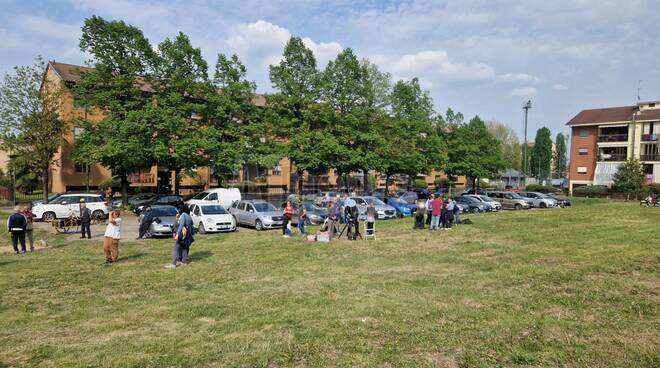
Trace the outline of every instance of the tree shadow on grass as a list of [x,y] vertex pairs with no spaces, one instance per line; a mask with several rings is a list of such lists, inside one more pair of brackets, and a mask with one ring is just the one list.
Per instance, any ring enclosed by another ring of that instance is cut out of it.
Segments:
[[201,251],[192,253],[189,255],[190,260],[192,261],[196,261],[204,259],[209,257],[213,255],[213,252],[206,250],[205,251]]
[[121,257],[117,260],[120,262],[142,257],[148,254],[144,252],[139,252],[123,257]]

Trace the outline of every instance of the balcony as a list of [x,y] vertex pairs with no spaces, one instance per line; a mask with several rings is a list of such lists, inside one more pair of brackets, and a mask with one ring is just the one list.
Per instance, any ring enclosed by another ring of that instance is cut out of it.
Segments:
[[135,185],[155,184],[155,175],[151,173],[133,173],[128,176],[128,180],[130,184]]
[[652,142],[657,141],[658,135],[656,134],[642,134],[642,136],[641,140],[644,142]]
[[648,155],[640,155],[640,161],[660,161],[660,154],[650,154]]
[[599,135],[598,138],[598,142],[627,142],[628,140],[628,134],[608,134],[606,135]]
[[599,157],[598,161],[626,161],[627,159],[627,154],[600,154]]

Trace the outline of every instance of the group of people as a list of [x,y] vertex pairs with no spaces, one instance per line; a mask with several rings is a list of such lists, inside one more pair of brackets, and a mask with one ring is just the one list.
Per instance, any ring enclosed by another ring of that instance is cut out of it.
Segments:
[[[330,239],[334,238],[337,234],[341,235],[339,228],[340,224],[345,224],[347,231],[347,238],[350,240],[356,240],[363,237],[359,230],[359,222],[360,216],[359,211],[355,203],[350,201],[348,195],[342,199],[338,194],[328,205],[328,209],[329,215],[321,229],[327,231]],[[375,204],[371,203],[367,206],[366,213],[367,231],[372,231],[377,215]]]
[[660,205],[660,195],[650,195],[650,194],[642,200],[640,204],[644,205],[647,207],[651,207],[651,206],[655,207]]
[[[34,215],[32,212],[32,207],[30,204],[25,206],[16,206],[14,209],[14,213],[8,218],[7,225],[8,231],[11,235],[12,246],[15,254],[23,253],[23,254],[27,252],[26,245],[26,238],[29,243],[30,252],[34,252],[34,244],[33,231]],[[19,252],[19,242],[21,247]]]
[[[450,198],[443,198],[443,196],[431,194],[429,198],[424,202],[422,201],[418,201],[418,207],[415,216],[415,220],[414,229],[424,229],[425,222],[431,231],[440,229],[451,230],[453,225],[454,224],[460,224],[460,207]],[[426,216],[426,223],[425,221],[425,214]]]

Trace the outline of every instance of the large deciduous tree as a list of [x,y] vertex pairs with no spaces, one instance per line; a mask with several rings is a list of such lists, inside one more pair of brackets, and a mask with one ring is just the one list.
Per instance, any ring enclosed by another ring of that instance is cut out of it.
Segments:
[[69,128],[69,122],[61,120],[59,112],[62,90],[62,86],[44,77],[46,66],[40,56],[33,65],[15,67],[12,73],[6,74],[0,86],[0,136],[3,148],[9,152],[12,163],[11,168],[18,169],[28,172],[39,172],[43,188],[43,200],[47,203],[51,165],[56,164],[54,157],[64,142],[64,137]]
[[552,161],[552,143],[550,130],[547,127],[538,128],[534,145],[530,155],[530,166],[531,174],[537,178],[540,181],[550,178]]
[[520,169],[521,167],[521,146],[517,134],[511,127],[504,123],[496,121],[488,121],[486,124],[489,131],[500,143],[500,147],[502,152],[502,156],[506,164],[507,168]]
[[500,147],[500,143],[488,130],[484,122],[477,116],[467,124],[453,125],[450,126],[449,139],[449,161],[447,165],[447,172],[453,175],[464,175],[473,179],[473,186],[476,186],[479,178],[486,178],[505,168],[505,163],[503,159]]
[[75,158],[82,162],[97,161],[112,170],[121,180],[121,189],[124,205],[127,205],[128,174],[151,165],[155,160],[152,143],[153,133],[150,127],[153,110],[153,80],[152,75],[156,57],[155,53],[147,39],[139,29],[120,21],[108,21],[96,15],[85,20],[80,41],[80,49],[93,57],[90,61],[94,69],[82,73],[74,89],[76,103],[84,108],[95,108],[105,112],[105,116],[99,123],[93,124],[88,121],[80,122],[84,129],[76,143]]

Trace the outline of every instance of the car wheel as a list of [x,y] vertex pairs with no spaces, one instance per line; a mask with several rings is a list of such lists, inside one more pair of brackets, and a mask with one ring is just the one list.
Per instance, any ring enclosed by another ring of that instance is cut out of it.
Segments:
[[255,223],[255,228],[258,232],[259,231],[263,230],[263,225],[261,221],[262,220],[256,220]]
[[92,218],[98,220],[102,220],[105,216],[104,212],[101,210],[97,210],[92,213]]
[[45,212],[42,217],[43,221],[48,222],[55,220],[56,218],[55,214],[52,212]]
[[539,205],[540,208],[546,208],[547,206],[547,204],[545,202],[541,202]]
[[144,234],[144,238],[151,238],[152,236],[151,232],[149,231],[148,231]]
[[199,227],[198,225],[198,230],[199,234],[206,234],[206,231],[204,227],[203,223],[200,222]]
[[522,209],[522,205],[520,204],[515,204],[514,209],[516,210],[520,210]]
[[396,218],[402,218],[403,216],[403,215],[398,209],[396,212]]

